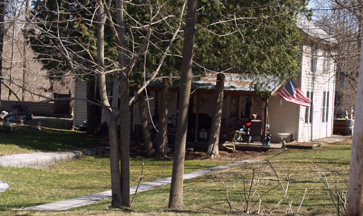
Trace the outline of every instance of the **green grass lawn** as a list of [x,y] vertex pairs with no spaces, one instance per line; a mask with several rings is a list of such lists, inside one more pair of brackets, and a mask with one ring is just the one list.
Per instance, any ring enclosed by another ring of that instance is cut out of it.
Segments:
[[[10,188],[4,193],[0,195],[0,210],[9,213],[14,209],[57,201],[100,192],[110,189],[110,170],[109,159],[106,154],[105,156],[88,156],[74,161],[56,164],[40,170],[27,168],[22,168],[0,167],[0,180],[9,184]],[[64,130],[48,129],[39,130],[19,127],[15,129],[13,133],[1,133],[0,146],[1,155],[5,155],[19,153],[27,153],[35,151],[47,151],[60,150],[74,148],[84,148],[97,146],[101,144],[82,133]],[[171,176],[172,168],[172,161],[166,160],[144,159],[144,181],[150,181]],[[215,162],[204,160],[187,160],[185,168],[185,172],[190,172],[223,164],[225,162]],[[141,171],[141,163],[143,159],[140,157],[131,158],[131,186],[136,184]]]
[[47,128],[43,128],[42,130],[38,130],[34,127],[15,127],[15,130],[12,132],[0,132],[0,156],[8,155],[13,154],[28,153],[36,151],[51,151],[68,149],[83,148],[88,148],[98,146],[101,144],[95,140],[88,137],[85,133],[67,130]]
[[[0,167],[0,180],[8,183],[10,187],[8,191],[0,195],[0,211],[7,211],[24,207],[47,203],[105,191],[110,189],[110,176],[109,159],[106,157],[93,157],[89,156],[75,161],[56,164],[42,170],[22,168],[14,168]],[[145,181],[150,181],[169,176],[171,175],[172,167],[172,161],[163,161],[152,159],[144,159],[145,164],[144,169]],[[214,162],[197,160],[186,161],[186,172],[191,172],[199,169],[203,169],[221,164],[221,162]],[[131,186],[136,184],[141,171],[141,163],[142,159],[132,159],[131,164]]]
[[[243,202],[249,191],[252,175],[255,169],[254,185],[251,190],[253,194],[251,211],[255,215],[259,208],[258,196],[261,196],[261,214],[268,214],[283,196],[284,192],[271,167],[265,161],[257,163],[237,166],[227,170],[211,173],[199,178],[185,181],[184,190],[184,197],[185,207],[183,211],[175,212],[167,209],[170,186],[166,186],[150,191],[139,193],[131,209],[126,211],[110,208],[110,200],[64,212],[35,212],[15,211],[15,209],[96,193],[110,189],[110,176],[109,159],[105,156],[89,156],[75,161],[56,164],[41,170],[24,168],[14,168],[0,167],[0,180],[6,182],[10,185],[9,190],[0,195],[0,215],[118,215],[122,214],[143,215],[225,215],[232,214],[241,215],[244,211]],[[317,215],[336,215],[336,209],[330,198],[329,191],[319,174],[326,180],[333,191],[346,191],[351,148],[351,143],[338,143],[324,146],[315,150],[306,150],[290,149],[268,158],[286,189],[288,176],[290,180],[287,196],[273,212],[274,215],[286,215],[290,202],[293,212],[296,214],[306,188],[307,191],[304,202],[300,210],[300,214]],[[6,154],[44,150],[56,150],[74,147],[81,148],[97,145],[95,141],[81,133],[61,130],[26,130],[20,129],[10,133],[1,133],[0,148],[1,154]],[[172,166],[172,161],[149,159],[145,159],[144,182],[171,176]],[[186,160],[185,173],[220,165],[224,161],[196,160]],[[131,185],[135,185],[140,174],[142,157],[134,157],[131,161]],[[226,189],[227,189],[232,208],[232,212],[226,200]]]
[[[183,215],[225,215],[232,214],[241,215],[244,211],[243,202],[247,196],[254,169],[255,175],[252,193],[255,192],[252,201],[252,214],[256,215],[259,208],[258,193],[261,197],[261,204],[260,211],[263,215],[268,214],[283,196],[284,192],[275,174],[266,161],[254,164],[247,164],[219,172],[215,172],[199,178],[185,181],[184,190],[184,211],[178,212],[171,212],[167,209],[170,186],[165,186],[158,189],[138,194],[131,212],[135,215],[155,215],[160,214],[172,215],[176,213]],[[307,190],[304,201],[300,210],[300,214],[309,215],[337,215],[337,211],[330,197],[328,190],[319,174],[326,180],[333,192],[340,191],[346,192],[348,179],[351,144],[342,144],[325,145],[323,148],[315,150],[298,150],[290,149],[272,157],[269,160],[286,189],[288,175],[290,180],[287,195],[289,199],[284,199],[278,207],[271,213],[275,215],[286,215],[290,202],[292,207],[292,211],[296,214],[302,200],[305,189]],[[86,207],[81,208],[71,213],[77,215],[86,212],[97,214],[113,215],[115,210],[109,210],[110,202],[105,201],[100,203]],[[232,207],[232,212],[226,200],[226,187]]]

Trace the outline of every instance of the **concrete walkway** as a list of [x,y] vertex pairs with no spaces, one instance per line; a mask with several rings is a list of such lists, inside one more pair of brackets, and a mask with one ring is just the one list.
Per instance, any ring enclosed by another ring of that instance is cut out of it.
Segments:
[[[74,208],[92,204],[103,200],[112,198],[110,189],[109,191],[105,191],[100,193],[89,195],[67,200],[50,203],[31,207],[25,208],[21,210],[49,211],[55,211],[68,210]],[[206,174],[210,172],[217,171],[229,168],[233,166],[249,163],[253,163],[259,160],[246,160],[219,166],[211,168],[188,173],[184,175],[184,179],[190,179],[198,177]],[[138,192],[148,191],[159,187],[171,184],[171,177],[160,179],[155,181],[149,182],[144,183],[139,186]],[[135,194],[136,186],[131,186],[130,191],[130,195]]]
[[344,135],[332,135],[331,137],[323,138],[314,140],[314,142],[316,142],[322,144],[330,144],[342,142],[345,142],[351,139],[352,139],[352,135],[342,136]]
[[67,151],[43,152],[38,152],[26,154],[17,154],[5,156],[0,157],[0,166],[9,167],[29,168],[33,168],[40,169],[59,162],[64,162],[74,160],[87,155],[93,155],[98,154],[103,150],[98,149],[85,150],[77,151],[79,150]]

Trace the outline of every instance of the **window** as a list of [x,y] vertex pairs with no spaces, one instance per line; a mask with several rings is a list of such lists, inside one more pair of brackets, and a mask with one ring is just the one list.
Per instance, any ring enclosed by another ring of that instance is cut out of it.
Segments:
[[308,91],[307,93],[307,97],[312,101],[311,104],[311,106],[310,107],[306,107],[305,116],[305,123],[312,123],[313,113],[313,93],[312,91]]
[[317,53],[317,46],[315,45],[313,45],[311,49],[311,71],[312,73],[316,73],[317,67],[318,56]]
[[322,103],[323,101],[322,110],[322,122],[328,122],[329,112],[329,92],[325,91],[323,93],[323,99]]
[[328,73],[327,74],[330,72],[330,56],[328,51],[325,51],[324,56],[324,73]]
[[328,119],[329,115],[329,92],[327,92],[326,100],[327,98],[326,107],[326,114],[325,112],[326,116],[326,122],[328,122],[329,118]]
[[322,117],[321,121],[324,122],[325,122],[325,118],[326,114],[325,116],[326,103],[325,105],[326,99],[326,92],[323,92],[323,104],[321,112],[322,113],[321,116]]

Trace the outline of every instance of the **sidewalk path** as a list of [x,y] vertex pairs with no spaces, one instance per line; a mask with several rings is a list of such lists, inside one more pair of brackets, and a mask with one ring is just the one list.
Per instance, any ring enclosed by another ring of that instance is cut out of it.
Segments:
[[[67,200],[50,203],[31,207],[25,208],[21,210],[49,211],[57,211],[66,210],[91,204],[107,199],[112,199],[111,193],[111,189],[100,193],[89,195]],[[233,166],[249,163],[253,163],[259,160],[245,160],[243,161],[235,162],[228,164],[206,169],[188,173],[184,175],[184,180],[189,179],[195,178],[206,174],[210,172],[217,171],[229,168]],[[144,183],[139,186],[138,192],[148,191],[159,187],[171,184],[171,177],[160,179],[155,181],[149,182]],[[137,186],[131,186],[130,190],[130,194],[134,194]]]
[[93,149],[89,150],[84,150],[80,151],[76,150],[70,151],[43,152],[38,152],[26,154],[17,154],[5,156],[0,157],[0,166],[8,167],[31,168],[36,168],[38,169],[43,168],[52,164],[60,162],[64,162],[74,160],[86,155],[93,155],[97,154],[102,150],[98,149]]
[[345,142],[352,139],[352,135],[342,136],[344,135],[332,135],[331,137],[323,138],[314,140],[314,141],[322,144],[326,144],[326,143],[330,144],[342,142]]

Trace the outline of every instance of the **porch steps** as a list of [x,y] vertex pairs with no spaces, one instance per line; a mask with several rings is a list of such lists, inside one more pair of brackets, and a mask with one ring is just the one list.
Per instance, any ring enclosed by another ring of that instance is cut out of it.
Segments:
[[228,151],[243,150],[262,151],[266,151],[270,149],[281,149],[282,146],[281,143],[271,143],[270,146],[263,145],[262,143],[258,142],[249,143],[245,142],[234,142],[226,141],[226,142],[222,144],[221,148],[226,150]]
[[[280,143],[271,143],[270,146],[263,145],[262,143],[256,142],[252,143],[240,142],[224,142],[226,143],[222,144],[221,148],[226,150],[228,151],[243,150],[262,151],[266,151],[270,149],[282,149],[282,144]],[[287,143],[286,146],[287,149],[291,148],[291,149],[295,148],[296,149],[315,149],[319,148],[323,145],[322,144],[317,142],[302,142],[304,143],[297,142],[293,142],[291,143]]]

